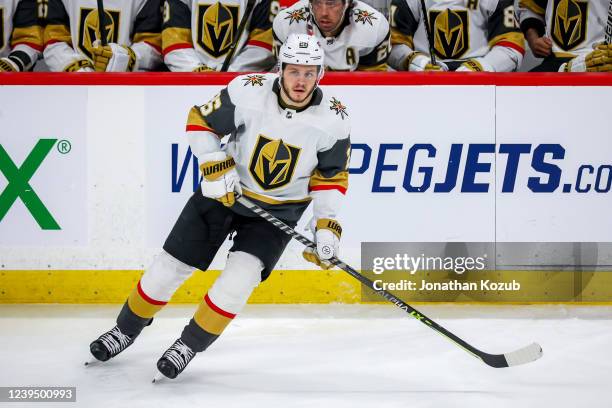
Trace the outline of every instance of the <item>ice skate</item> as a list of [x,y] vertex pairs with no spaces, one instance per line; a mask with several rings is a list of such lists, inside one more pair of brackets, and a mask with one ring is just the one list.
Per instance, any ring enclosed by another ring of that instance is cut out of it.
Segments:
[[173,379],[177,377],[181,373],[196,354],[190,347],[183,343],[182,339],[177,339],[174,343],[162,356],[157,363],[157,368],[159,372],[152,381],[157,382],[163,378],[159,373],[168,378]]
[[90,344],[90,351],[95,359],[85,363],[85,365],[89,365],[98,361],[104,362],[114,357],[124,350],[133,343],[137,335],[131,336],[122,333],[118,326],[116,326],[104,334]]

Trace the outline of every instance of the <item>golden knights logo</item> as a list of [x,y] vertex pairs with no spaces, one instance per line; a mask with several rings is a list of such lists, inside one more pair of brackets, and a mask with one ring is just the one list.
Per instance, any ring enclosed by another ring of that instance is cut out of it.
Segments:
[[[101,40],[101,36],[99,28],[99,21],[97,9],[85,8],[80,8],[78,40],[78,49],[91,60],[93,57],[91,51],[93,44],[96,40]],[[120,12],[115,10],[105,10],[106,17],[105,18],[107,37],[107,43],[118,42],[119,30]]]
[[226,54],[234,41],[234,36],[237,35],[237,28],[239,17],[239,5],[228,5],[217,2],[213,4],[201,4],[198,6],[197,25],[197,43],[205,52],[214,58],[218,58]]
[[430,19],[434,40],[434,50],[437,56],[443,59],[459,59],[469,50],[469,15],[467,10],[456,10],[446,9],[444,10],[430,10]]
[[301,21],[306,21],[306,13],[307,9],[308,8],[304,7],[287,13],[288,14],[285,18],[285,20],[289,19],[289,25],[290,25],[294,22],[298,23]]
[[334,97],[330,100],[330,110],[336,111],[336,115],[340,115],[342,120],[343,120],[345,116],[348,116],[348,113],[346,111],[346,106],[345,106],[338,100]]
[[362,22],[363,26],[367,23],[372,26],[373,25],[372,20],[378,19],[377,18],[373,12],[369,12],[366,10],[356,9],[354,10],[355,22],[357,23]]
[[301,148],[283,142],[282,139],[276,140],[270,139],[260,134],[256,143],[249,167],[249,171],[259,186],[266,190],[272,190],[286,185],[291,181],[301,150]]
[[262,75],[258,74],[254,74],[250,75],[247,75],[247,77],[242,79],[244,82],[243,86],[252,85],[253,87],[256,85],[263,86],[263,82],[266,78]]
[[566,51],[572,50],[586,40],[588,1],[566,0],[554,0],[552,24],[551,29],[553,39],[560,48]]

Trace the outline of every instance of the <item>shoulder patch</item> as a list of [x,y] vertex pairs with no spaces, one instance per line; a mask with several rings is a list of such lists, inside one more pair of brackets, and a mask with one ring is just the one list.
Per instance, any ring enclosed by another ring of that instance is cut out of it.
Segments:
[[367,22],[370,26],[374,26],[372,20],[376,20],[377,18],[374,13],[366,10],[358,9],[354,9],[353,14],[355,18],[354,20],[356,24],[357,23],[361,22],[364,26]]
[[340,115],[342,120],[344,120],[345,116],[348,116],[348,113],[346,111],[346,106],[342,104],[339,100],[334,97],[332,97],[330,101],[330,110],[335,111],[336,115]]
[[289,25],[290,25],[295,22],[298,23],[301,21],[306,21],[307,17],[307,11],[308,13],[307,7],[304,7],[290,11],[288,10],[286,11],[287,17],[286,15],[285,20],[289,20]]
[[267,80],[266,79],[264,75],[258,74],[251,74],[253,75],[248,75],[244,78],[242,79],[244,82],[243,86],[251,85],[251,86],[255,87],[256,85],[261,86],[263,86],[263,81]]

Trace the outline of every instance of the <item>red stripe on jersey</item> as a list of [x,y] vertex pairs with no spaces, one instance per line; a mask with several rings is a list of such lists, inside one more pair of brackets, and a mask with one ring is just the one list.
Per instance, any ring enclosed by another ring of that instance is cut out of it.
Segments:
[[157,52],[162,53],[162,51],[161,47],[158,46],[154,44],[147,41],[145,41],[143,42],[150,46],[157,51]]
[[319,185],[317,186],[313,186],[309,188],[310,191],[314,191],[333,190],[337,190],[341,192],[342,194],[346,194],[347,189],[346,188],[339,185]]
[[508,41],[501,41],[497,43],[496,42],[495,46],[501,46],[511,48],[516,50],[522,54],[523,55],[525,54],[525,50],[523,48],[516,44],[512,42]]
[[179,43],[165,48],[162,52],[163,56],[164,56],[173,51],[181,49],[193,48],[193,45],[189,43]]
[[210,299],[207,293],[204,298],[205,301],[210,308],[217,313],[223,316],[231,319],[235,318],[236,314],[233,314],[225,311],[220,308],[213,303]]
[[155,305],[162,306],[167,304],[167,302],[162,301],[158,301],[147,296],[142,289],[140,281],[139,280],[137,287],[138,292],[141,297],[148,303]]
[[251,45],[256,46],[267,49],[267,50],[272,51],[272,45],[261,41],[255,40],[250,40],[245,44],[247,45]]
[[198,125],[186,125],[186,131],[204,131],[214,133],[216,136],[216,133],[210,128],[204,126]]
[[43,51],[43,46],[42,46],[38,44],[27,42],[18,42],[13,45],[13,49],[14,48],[19,45],[25,45],[38,51],[41,52]]

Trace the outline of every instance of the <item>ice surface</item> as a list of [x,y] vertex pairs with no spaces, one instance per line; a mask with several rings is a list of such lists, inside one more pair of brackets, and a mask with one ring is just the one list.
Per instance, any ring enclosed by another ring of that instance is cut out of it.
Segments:
[[118,306],[2,305],[0,311],[0,386],[77,386],[77,403],[19,403],[14,407],[189,407],[220,408],[241,407],[268,408],[319,407],[323,408],[368,407],[521,407],[610,407],[612,403],[610,348],[612,344],[612,307],[508,306],[504,307],[446,306],[417,307],[430,317],[483,351],[494,353],[509,352],[537,340],[544,348],[544,357],[533,363],[512,368],[496,369],[489,367],[400,311],[388,306],[341,305],[249,306],[210,349],[199,355],[177,379],[151,385],[157,359],[179,334],[196,306],[169,306],[160,313],[151,327],[147,328],[133,346],[111,361],[92,367],[84,367],[90,341],[113,326]]

